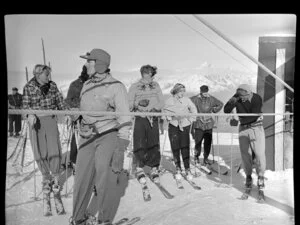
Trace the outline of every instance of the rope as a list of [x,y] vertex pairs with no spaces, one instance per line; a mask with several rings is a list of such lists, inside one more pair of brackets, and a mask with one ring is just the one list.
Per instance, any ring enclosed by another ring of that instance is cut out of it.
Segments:
[[294,113],[287,112],[285,113],[236,113],[232,114],[226,113],[214,113],[216,114],[208,113],[166,113],[144,112],[119,112],[97,111],[80,111],[59,110],[37,110],[25,109],[19,110],[13,109],[9,109],[7,114],[40,114],[44,116],[49,115],[83,115],[104,116],[188,116],[223,116],[265,116],[286,115],[294,115]]

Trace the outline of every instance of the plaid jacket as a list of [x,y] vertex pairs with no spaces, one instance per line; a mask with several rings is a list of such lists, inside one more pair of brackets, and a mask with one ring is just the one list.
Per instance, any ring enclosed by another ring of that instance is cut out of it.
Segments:
[[25,109],[42,110],[53,110],[57,109],[62,110],[66,109],[62,94],[59,91],[56,84],[55,83],[51,81],[50,84],[49,92],[44,96],[41,91],[39,87],[42,86],[35,80],[37,79],[33,78],[24,86],[23,91],[23,108]]

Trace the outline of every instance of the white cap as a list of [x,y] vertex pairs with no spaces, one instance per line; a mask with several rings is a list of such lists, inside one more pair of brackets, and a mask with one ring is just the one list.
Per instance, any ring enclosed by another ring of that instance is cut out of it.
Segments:
[[241,89],[247,91],[249,93],[253,92],[252,91],[249,85],[247,84],[243,84],[239,85],[237,89]]

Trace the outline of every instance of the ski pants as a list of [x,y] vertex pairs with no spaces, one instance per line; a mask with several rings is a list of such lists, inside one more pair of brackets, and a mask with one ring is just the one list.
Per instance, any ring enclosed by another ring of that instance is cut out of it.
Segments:
[[59,174],[62,155],[58,128],[57,123],[56,116],[41,116],[37,118],[36,124],[32,128],[29,124],[29,135],[35,160],[38,166],[38,167],[42,174],[44,179],[49,179],[50,173],[54,176],[58,176]]
[[88,212],[88,209],[93,190],[94,185],[96,186],[97,196],[96,201],[97,201],[96,205],[98,209],[92,211],[97,211],[99,219],[102,220],[104,207],[106,207],[103,204],[105,195],[106,195],[105,191],[107,183],[109,168],[110,170],[110,164],[115,150],[118,149],[118,141],[117,132],[115,128],[114,130],[106,133],[96,138],[93,136],[87,139],[80,137],[79,140],[79,146],[76,164],[76,173],[74,179],[73,204],[73,219],[76,221],[82,220]]
[[137,167],[141,168],[145,166],[154,167],[159,167],[161,157],[160,152],[159,133],[158,118],[154,116],[152,127],[149,121],[145,116],[145,118],[137,116],[135,120],[135,124],[133,136],[133,148],[135,159],[136,157]]
[[257,167],[257,171],[259,176],[263,176],[266,168],[265,144],[265,134],[264,129],[262,125],[258,125],[251,127],[246,128],[240,125],[239,128],[239,143],[242,161],[246,175],[250,175],[252,174],[253,162],[252,153],[256,154],[255,155]]
[[9,132],[12,133],[15,131],[15,133],[19,133],[21,130],[21,123],[22,119],[21,115],[9,115]]
[[173,155],[176,168],[181,168],[180,155],[181,154],[185,169],[189,169],[190,167],[190,146],[189,148],[190,143],[190,139],[189,134],[190,130],[190,126],[183,127],[183,131],[180,130],[178,126],[176,127],[171,124],[169,124],[168,135],[169,133],[169,138]]
[[195,156],[198,157],[199,157],[201,153],[202,142],[204,139],[204,159],[207,159],[210,153],[212,141],[212,129],[206,130],[204,130],[196,128],[195,131]]

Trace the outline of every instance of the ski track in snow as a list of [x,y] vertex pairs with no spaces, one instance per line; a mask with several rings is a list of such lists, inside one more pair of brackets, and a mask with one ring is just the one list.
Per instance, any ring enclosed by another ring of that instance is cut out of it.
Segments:
[[[293,169],[275,172],[267,170],[265,174],[267,178],[265,191],[266,203],[260,204],[256,202],[257,189],[255,185],[248,200],[244,201],[237,199],[242,195],[245,172],[236,173],[236,166],[240,161],[240,156],[237,137],[235,135],[232,149],[233,161],[233,167],[232,186],[230,186],[230,176],[220,176],[222,182],[218,181],[218,174],[207,175],[203,174],[193,180],[202,188],[201,192],[194,190],[186,181],[182,181],[184,190],[177,189],[175,181],[170,173],[166,172],[161,177],[161,182],[170,193],[176,197],[172,199],[166,199],[155,185],[148,180],[148,184],[152,198],[151,202],[144,202],[140,185],[135,179],[130,179],[124,195],[121,199],[114,221],[116,221],[124,217],[132,218],[138,216],[142,219],[135,224],[152,225],[178,225],[187,224],[192,225],[196,224],[225,225],[251,225],[255,224],[266,225],[285,225],[294,224]],[[53,198],[51,199],[53,216],[49,217],[43,217],[41,186],[41,173],[36,171],[36,196],[41,199],[36,200],[32,199],[34,195],[34,188],[33,163],[21,170],[20,166],[12,166],[15,156],[7,164],[6,187],[6,224],[31,225],[69,224],[72,208],[72,194],[73,176],[68,177],[68,196],[62,198],[67,214],[60,216],[56,215]],[[214,147],[215,161],[219,160],[220,164],[230,168],[230,148],[231,138],[230,133],[219,133],[219,146]],[[26,148],[24,164],[26,165],[33,160],[30,142],[28,138]],[[8,138],[7,156],[11,154],[17,142],[17,138]],[[66,139],[67,135],[63,133],[62,125],[59,126],[64,154],[66,150]],[[170,146],[168,137],[162,155],[171,156]],[[166,167],[171,167],[172,163],[163,158],[162,165]],[[128,169],[130,160],[126,157],[124,167]],[[160,135],[161,148],[163,148],[164,135]],[[66,182],[61,194],[64,195],[66,190]],[[21,154],[16,162],[20,165]],[[214,133],[214,144],[216,144],[216,133]],[[257,177],[253,174],[255,184]],[[191,164],[192,173],[195,169]],[[218,149],[221,153],[218,159]],[[191,148],[194,144],[192,138]]]

